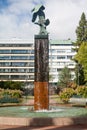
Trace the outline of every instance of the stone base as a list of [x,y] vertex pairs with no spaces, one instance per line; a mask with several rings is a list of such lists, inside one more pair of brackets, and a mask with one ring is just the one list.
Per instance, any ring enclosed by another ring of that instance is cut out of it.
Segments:
[[78,117],[74,118],[76,117],[71,118],[73,117],[69,118],[68,117],[66,118],[26,118],[12,117],[0,117],[0,125],[10,125],[25,126],[63,126],[74,125],[78,125],[79,124],[80,125],[87,124],[87,117]]
[[34,85],[35,86],[34,89],[34,110],[41,110],[45,109],[48,110],[49,108],[49,97],[48,86],[48,82],[35,82]]

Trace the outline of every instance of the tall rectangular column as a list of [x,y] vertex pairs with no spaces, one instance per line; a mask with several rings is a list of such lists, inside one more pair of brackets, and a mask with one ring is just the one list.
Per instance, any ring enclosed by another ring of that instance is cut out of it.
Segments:
[[49,82],[49,44],[48,35],[35,35],[35,73],[34,88],[34,109],[36,110],[49,109],[49,90],[48,86]]

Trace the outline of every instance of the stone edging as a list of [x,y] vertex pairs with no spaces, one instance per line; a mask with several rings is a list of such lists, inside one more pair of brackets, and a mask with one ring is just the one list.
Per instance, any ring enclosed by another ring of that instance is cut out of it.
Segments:
[[87,124],[87,117],[73,117],[67,118],[69,117],[59,118],[21,118],[17,117],[19,118],[15,117],[14,118],[12,117],[0,117],[0,125],[11,125],[26,126],[52,126],[50,125],[55,126],[59,126],[74,125],[83,124]]

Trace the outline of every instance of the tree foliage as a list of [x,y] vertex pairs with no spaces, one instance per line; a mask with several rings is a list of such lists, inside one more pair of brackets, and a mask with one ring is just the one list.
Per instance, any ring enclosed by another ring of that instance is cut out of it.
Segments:
[[77,26],[76,33],[77,38],[76,45],[79,46],[80,46],[82,42],[87,41],[87,22],[86,17],[84,13],[82,13],[81,18],[79,22],[79,26]]
[[[75,70],[76,75],[76,79],[75,80],[77,84],[82,85],[86,82],[83,80],[85,80],[84,76],[85,77],[84,73],[85,74],[83,67],[83,63],[79,61],[82,57],[83,58],[82,54],[83,55],[82,53],[84,53],[84,50],[81,49],[83,45],[82,46],[83,42],[86,42],[87,44],[87,22],[86,17],[84,11],[81,16],[81,18],[79,22],[79,25],[77,26],[76,33],[77,38],[75,43],[72,44],[76,47],[75,48],[74,50],[76,50],[77,54],[74,59],[75,60],[77,64]],[[86,61],[85,64],[87,64]],[[81,50],[81,54],[80,52]],[[85,58],[84,59],[85,61]]]
[[87,83],[87,42],[83,42],[80,47],[78,52],[75,56],[75,58],[78,62],[78,63],[82,65],[84,72],[85,80]]
[[83,68],[81,64],[76,64],[75,71],[75,75],[76,75],[75,79],[75,83],[79,84],[77,85],[81,85],[85,84],[84,77],[85,79],[84,74]]
[[11,89],[14,90],[12,89],[22,90],[23,83],[21,82],[8,81],[0,81],[0,88],[7,89]]
[[69,69],[67,68],[69,67],[64,67],[59,74],[59,79],[58,84],[61,88],[65,88],[68,87],[69,84],[71,80],[71,74]]

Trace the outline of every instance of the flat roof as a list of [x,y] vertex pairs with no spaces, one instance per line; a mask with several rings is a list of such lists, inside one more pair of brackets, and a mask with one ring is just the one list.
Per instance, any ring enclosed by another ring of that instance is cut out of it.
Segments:
[[31,44],[32,43],[33,45],[33,41],[32,41],[25,39],[0,39],[0,44],[22,44],[26,43],[27,44]]
[[[34,42],[26,39],[4,39],[6,40],[0,39],[0,44],[34,44]],[[67,40],[49,40],[49,44],[72,44],[73,41],[69,39]]]
[[72,44],[73,41],[69,39],[67,40],[50,40],[50,44]]

